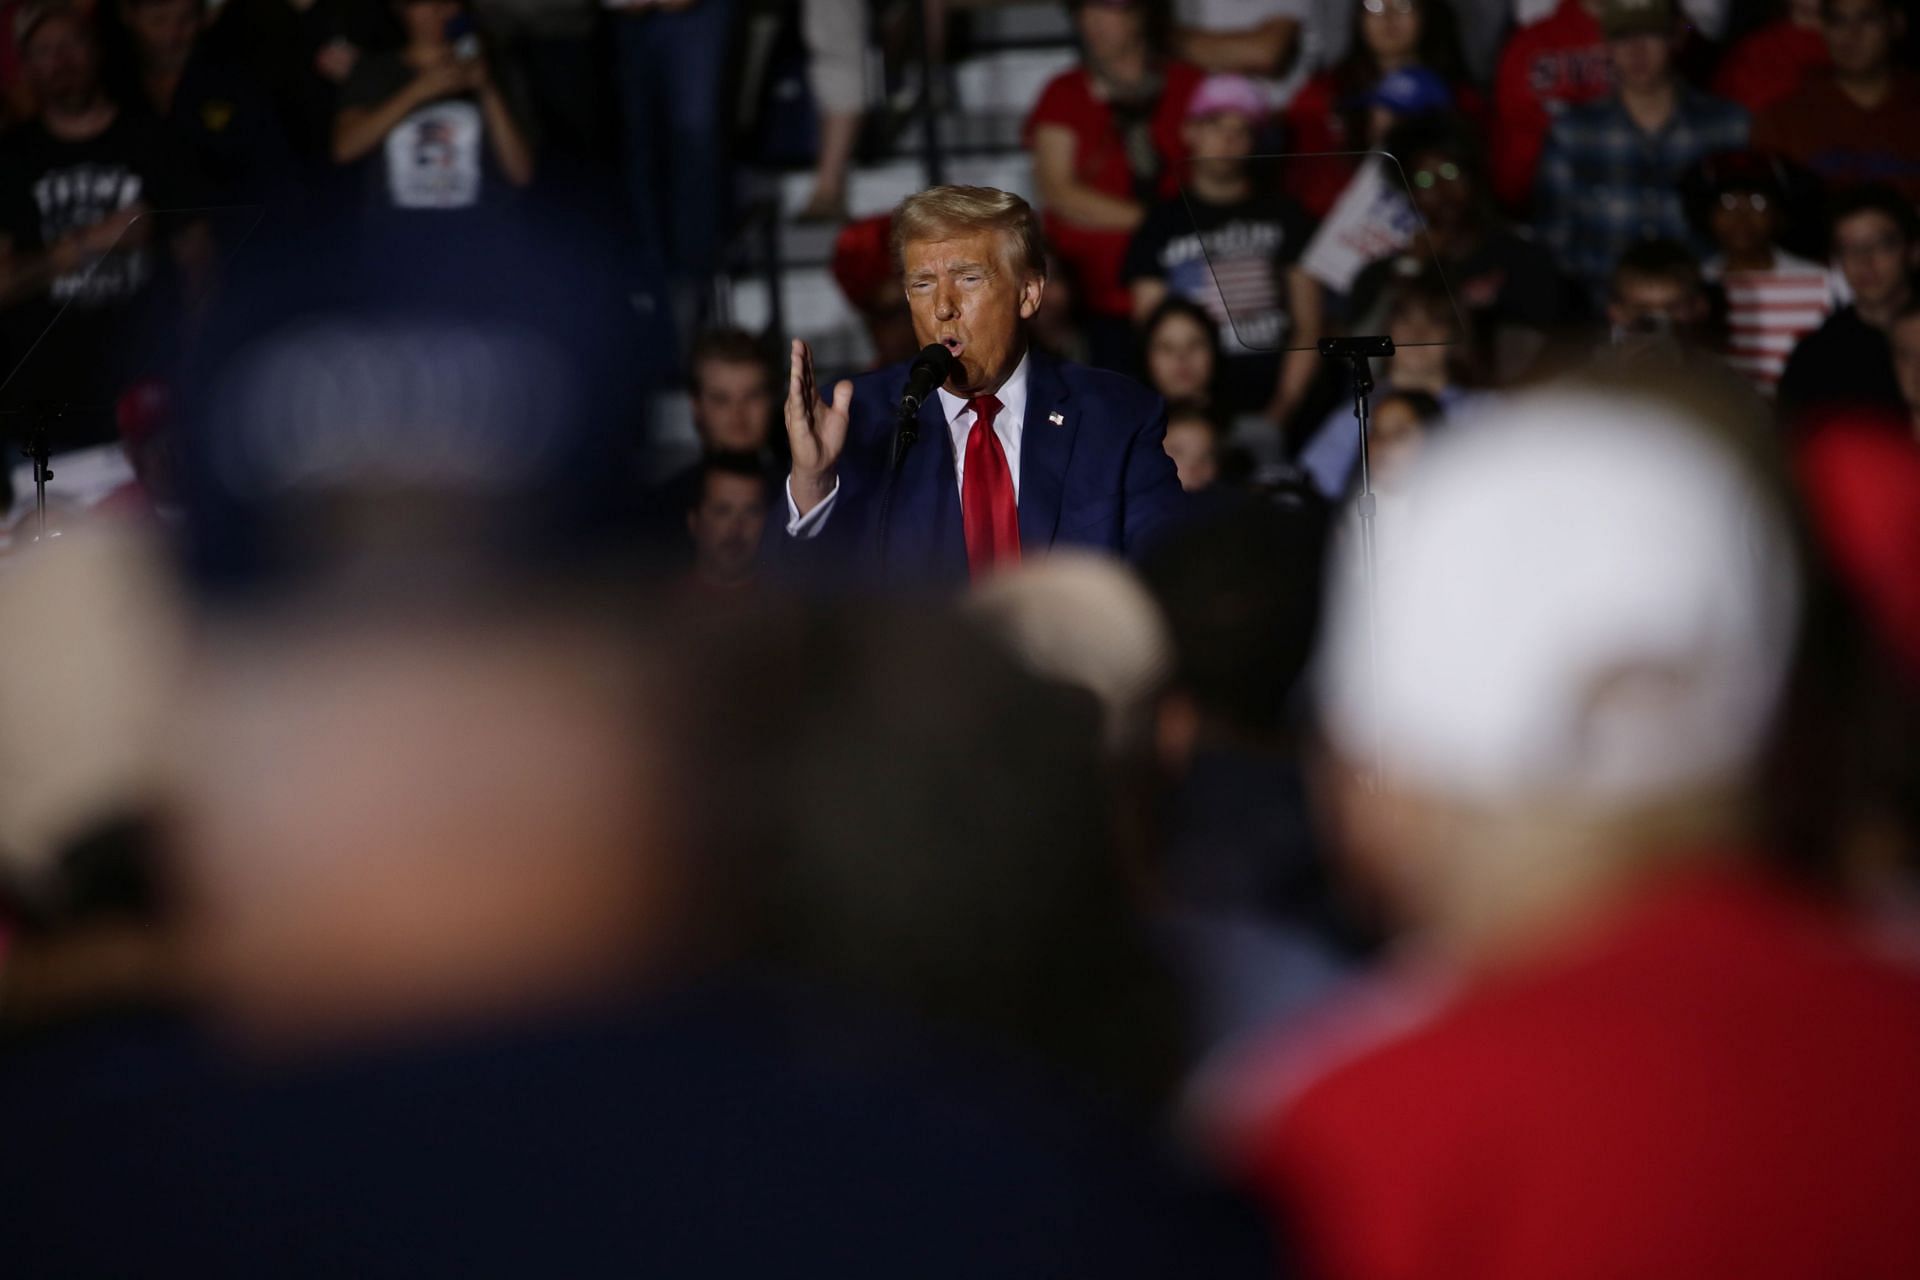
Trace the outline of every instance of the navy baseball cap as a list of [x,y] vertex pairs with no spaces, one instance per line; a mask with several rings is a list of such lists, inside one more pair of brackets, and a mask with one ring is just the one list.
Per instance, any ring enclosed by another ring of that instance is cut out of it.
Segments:
[[628,553],[637,512],[634,460],[640,455],[639,396],[624,374],[634,363],[635,320],[598,241],[538,219],[459,216],[425,234],[295,237],[238,259],[200,354],[184,378],[174,456],[186,579],[204,604],[247,608],[344,579],[397,581],[403,591],[456,579],[554,578],[616,560]]

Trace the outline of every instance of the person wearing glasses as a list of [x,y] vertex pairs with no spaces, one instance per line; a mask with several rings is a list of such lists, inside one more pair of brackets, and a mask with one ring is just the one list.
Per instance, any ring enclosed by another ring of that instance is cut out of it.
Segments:
[[1788,223],[1786,186],[1775,160],[1759,152],[1739,152],[1711,159],[1702,168],[1696,219],[1707,227],[1719,251],[1702,265],[1703,279],[1719,288],[1724,300],[1725,356],[1728,364],[1762,394],[1771,398],[1794,345],[1824,322],[1836,304],[1833,276],[1826,266],[1791,254],[1778,243]]
[[1913,274],[1920,261],[1920,228],[1912,205],[1887,186],[1865,186],[1843,195],[1836,204],[1831,226],[1833,250],[1853,299],[1795,347],[1779,380],[1777,399],[1784,421],[1803,424],[1816,415],[1834,409],[1880,409],[1896,415],[1905,413],[1888,335],[1894,323],[1915,299]]
[[1553,335],[1579,314],[1579,303],[1546,249],[1516,232],[1501,215],[1494,200],[1478,135],[1456,118],[1434,117],[1409,120],[1389,133],[1384,147],[1398,159],[1427,234],[1398,253],[1381,258],[1361,271],[1351,292],[1350,327],[1357,333],[1382,333],[1381,305],[1398,283],[1437,270],[1443,274],[1471,341],[1467,365],[1495,386],[1509,383],[1529,372]]
[[1895,50],[1905,30],[1905,14],[1888,0],[1823,0],[1821,20],[1833,67],[1828,74],[1809,74],[1798,90],[1766,109],[1755,126],[1755,144],[1810,168],[1834,189],[1871,181],[1889,183],[1911,203],[1920,202],[1920,80],[1894,66]]

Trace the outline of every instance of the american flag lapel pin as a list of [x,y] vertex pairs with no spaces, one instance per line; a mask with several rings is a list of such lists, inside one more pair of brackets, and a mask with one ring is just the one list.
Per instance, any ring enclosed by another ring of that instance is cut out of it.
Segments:
[[1054,411],[1049,414],[1048,421],[1055,426],[1060,426],[1064,424],[1064,415],[1058,411]]

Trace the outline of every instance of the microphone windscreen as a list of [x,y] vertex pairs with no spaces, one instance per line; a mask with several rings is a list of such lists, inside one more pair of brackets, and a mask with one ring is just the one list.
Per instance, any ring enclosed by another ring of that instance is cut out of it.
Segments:
[[949,374],[954,358],[949,348],[939,342],[925,346],[916,358],[915,365],[928,368],[937,374],[936,385],[945,381]]

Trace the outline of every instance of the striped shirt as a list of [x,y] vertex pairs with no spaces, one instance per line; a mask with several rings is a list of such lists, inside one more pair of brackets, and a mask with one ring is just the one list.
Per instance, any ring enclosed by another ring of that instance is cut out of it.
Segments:
[[1726,301],[1726,362],[1765,395],[1772,396],[1792,350],[1802,338],[1820,327],[1837,305],[1830,271],[1826,267],[1776,249],[1771,269],[1726,271],[1721,258],[1705,263],[1704,277],[1721,285]]

